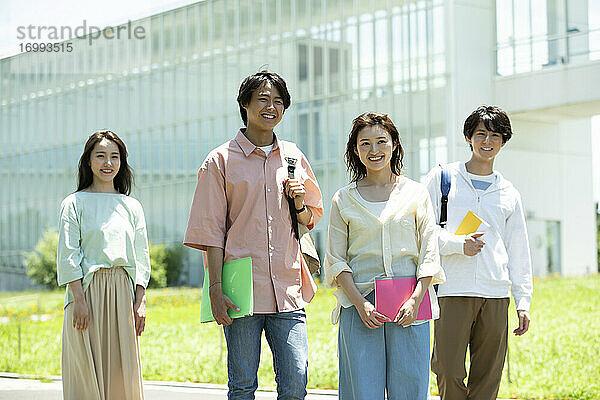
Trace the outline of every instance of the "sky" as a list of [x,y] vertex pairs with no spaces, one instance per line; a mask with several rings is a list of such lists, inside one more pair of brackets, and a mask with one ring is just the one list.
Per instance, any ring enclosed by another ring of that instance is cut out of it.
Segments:
[[[69,26],[74,28],[82,25],[84,20],[87,26],[96,26],[102,28],[141,18],[197,2],[193,0],[100,0],[59,1],[37,0],[0,0],[0,58],[7,57],[18,53],[20,41],[17,37],[17,27],[30,25],[39,26]],[[592,141],[594,184],[594,198],[600,203],[600,116],[592,118]],[[600,1],[592,1],[589,6],[593,21],[590,21],[591,29],[600,28]],[[595,33],[600,37],[600,32]]]
[[30,25],[39,26],[67,26],[74,27],[81,26],[85,19],[87,26],[97,26],[102,28],[122,23],[128,20],[134,20],[197,2],[190,0],[90,0],[71,1],[25,0],[0,0],[0,59],[9,56],[19,53],[19,45],[21,41],[17,39],[17,27]]

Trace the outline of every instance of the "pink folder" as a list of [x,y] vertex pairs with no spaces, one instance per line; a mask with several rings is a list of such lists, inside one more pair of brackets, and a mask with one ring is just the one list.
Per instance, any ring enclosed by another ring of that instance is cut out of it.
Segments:
[[[397,315],[401,307],[412,295],[416,286],[416,278],[383,278],[375,280],[375,305],[378,312],[393,320]],[[428,290],[427,290],[419,307],[416,320],[427,320],[432,318],[431,303]]]

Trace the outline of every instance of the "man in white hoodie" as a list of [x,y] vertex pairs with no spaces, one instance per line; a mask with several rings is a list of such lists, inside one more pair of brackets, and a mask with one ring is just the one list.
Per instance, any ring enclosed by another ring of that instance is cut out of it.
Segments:
[[[495,106],[480,106],[466,119],[463,131],[466,140],[472,150],[470,161],[452,163],[443,167],[450,179],[450,188],[447,205],[447,223],[439,232],[439,244],[442,263],[447,279],[438,289],[440,317],[435,323],[432,369],[436,376],[441,400],[496,399],[499,388],[507,347],[509,298],[512,291],[520,326],[513,333],[519,336],[527,332],[530,322],[529,311],[532,295],[532,274],[528,238],[520,195],[513,185],[498,172],[493,170],[494,159],[512,135],[510,120],[504,111]],[[437,217],[440,223],[442,167],[437,166],[428,174],[427,184]],[[467,235],[454,234],[469,210],[475,213],[483,222],[477,232]],[[465,360],[467,346],[470,350],[470,366],[468,383],[463,383],[466,377]]]

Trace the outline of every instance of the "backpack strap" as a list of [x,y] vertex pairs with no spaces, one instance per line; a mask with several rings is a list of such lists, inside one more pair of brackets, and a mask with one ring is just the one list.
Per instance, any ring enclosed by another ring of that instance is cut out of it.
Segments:
[[[441,190],[441,203],[440,216],[439,223],[440,227],[445,228],[447,221],[447,213],[448,197],[451,186],[451,179],[449,171],[445,167],[440,164],[441,172],[440,188]],[[439,284],[433,285],[436,295],[438,292]]]
[[[284,148],[284,141],[282,140],[279,142],[280,146],[280,152],[282,155],[283,160],[287,163],[288,179],[295,179],[295,172],[296,164],[298,161],[297,159],[289,156]],[[299,241],[300,237],[299,232],[298,219],[296,211],[295,204],[293,199],[286,196],[287,197],[290,214],[295,238]],[[285,145],[286,149],[289,146]]]
[[439,224],[442,228],[445,228],[447,221],[447,212],[448,196],[451,186],[451,179],[449,171],[445,167],[440,165],[441,169],[441,179],[440,184],[441,194],[441,206]]
[[[309,280],[312,287],[314,283],[310,277],[311,274],[321,274],[321,268],[319,256],[314,242],[307,227],[298,223],[293,199],[288,198],[289,207],[295,236],[298,241],[304,264],[308,269]],[[283,162],[287,164],[288,177],[293,180],[296,166],[302,158],[301,153],[295,143],[291,142],[286,142],[282,140],[280,143],[280,151]]]

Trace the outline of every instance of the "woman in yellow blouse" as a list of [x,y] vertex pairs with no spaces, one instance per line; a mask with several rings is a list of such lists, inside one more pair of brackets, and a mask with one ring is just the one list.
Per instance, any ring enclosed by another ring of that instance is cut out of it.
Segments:
[[[434,319],[439,315],[436,297],[430,285],[444,281],[444,274],[439,262],[435,220],[428,192],[424,186],[403,176],[401,172],[404,153],[398,131],[386,114],[365,113],[354,119],[347,146],[345,157],[352,181],[349,185],[338,190],[332,199],[326,256],[324,266],[326,283],[337,288],[335,294],[339,301],[332,314],[332,323],[339,323],[338,345],[339,367],[339,396],[341,400],[384,399],[386,390],[388,400],[428,398],[430,345],[429,321],[416,321],[417,311],[428,290]],[[374,294],[375,278],[417,278],[416,288],[392,321],[375,310]]]
[[61,204],[57,256],[58,285],[66,285],[62,346],[62,378],[64,400],[139,400],[143,399],[141,366],[138,339],[145,327],[145,289],[150,279],[150,264],[145,220],[141,204],[129,195],[132,182],[132,174],[127,162],[127,152],[124,144],[116,134],[110,131],[99,131],[89,137],[79,163],[79,181],[77,191],[65,198]]

